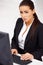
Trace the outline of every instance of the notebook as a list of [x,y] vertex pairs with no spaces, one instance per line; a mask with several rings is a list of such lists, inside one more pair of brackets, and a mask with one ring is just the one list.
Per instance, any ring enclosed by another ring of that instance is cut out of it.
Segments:
[[10,46],[9,35],[8,33],[0,32],[0,64],[3,65],[13,65],[12,57],[11,52]]
[[24,61],[26,60],[22,60],[19,58],[21,57],[13,54],[12,57],[13,55],[13,62],[18,64],[21,65],[26,65],[32,62],[33,61],[28,60]]

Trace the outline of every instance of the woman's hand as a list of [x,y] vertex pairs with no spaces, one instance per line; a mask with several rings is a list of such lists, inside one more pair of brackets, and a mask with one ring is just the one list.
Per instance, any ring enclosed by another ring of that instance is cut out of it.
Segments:
[[11,53],[17,55],[15,54],[19,54],[18,53],[17,49],[11,49]]
[[21,55],[21,60],[31,60],[35,57],[33,55],[29,53],[26,53]]

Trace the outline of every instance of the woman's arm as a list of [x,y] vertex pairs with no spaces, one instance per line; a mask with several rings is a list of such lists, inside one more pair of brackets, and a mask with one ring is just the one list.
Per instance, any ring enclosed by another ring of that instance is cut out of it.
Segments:
[[41,60],[41,56],[43,55],[43,24],[41,24],[38,29],[38,49],[37,47],[36,51],[32,52],[32,53],[34,57],[35,58]]

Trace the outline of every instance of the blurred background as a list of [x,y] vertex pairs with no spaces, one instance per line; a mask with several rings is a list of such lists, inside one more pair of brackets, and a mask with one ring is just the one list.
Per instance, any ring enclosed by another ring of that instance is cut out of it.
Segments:
[[[0,31],[6,32],[9,33],[10,41],[10,43],[14,33],[14,29],[16,22],[17,18],[20,17],[19,8],[19,3],[23,0],[0,0]],[[36,12],[40,21],[43,23],[43,0],[31,0],[33,1],[35,6]]]

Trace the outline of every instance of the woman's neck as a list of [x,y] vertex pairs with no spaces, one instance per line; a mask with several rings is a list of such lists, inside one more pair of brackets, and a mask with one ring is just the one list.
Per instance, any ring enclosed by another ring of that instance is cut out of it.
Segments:
[[33,22],[34,18],[33,17],[30,21],[26,22],[25,23],[27,27]]

